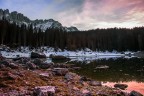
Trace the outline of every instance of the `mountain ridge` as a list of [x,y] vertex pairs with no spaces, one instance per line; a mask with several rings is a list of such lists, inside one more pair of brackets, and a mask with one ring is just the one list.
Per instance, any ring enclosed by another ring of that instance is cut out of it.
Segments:
[[8,9],[2,10],[4,9],[0,9],[0,19],[4,18],[11,22],[11,23],[15,22],[16,24],[21,25],[23,24],[28,25],[32,24],[33,26],[34,27],[39,29],[39,27],[42,31],[46,31],[47,28],[61,29],[68,32],[79,31],[76,27],[70,26],[72,27],[66,27],[64,26],[59,22],[52,19],[44,19],[46,20],[41,19],[31,20],[26,16],[25,16],[21,13],[16,12],[18,11],[9,12],[9,11]]

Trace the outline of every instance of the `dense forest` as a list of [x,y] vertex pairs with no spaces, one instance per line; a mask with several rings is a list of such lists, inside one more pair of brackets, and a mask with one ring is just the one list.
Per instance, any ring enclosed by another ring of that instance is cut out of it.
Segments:
[[138,27],[131,29],[123,28],[119,28],[99,29],[85,31],[71,32],[65,32],[61,29],[48,29],[44,32],[43,32],[39,29],[33,28],[32,24],[28,26],[24,25],[18,26],[17,24],[13,23],[9,23],[7,20],[3,19],[4,20],[0,20],[0,44],[4,44],[9,46],[11,47],[28,46],[32,47],[47,46],[57,48],[72,50],[87,48],[89,48],[93,50],[100,50],[102,51],[107,50],[111,51],[114,50],[121,51],[132,50],[130,51],[144,50],[144,27]]

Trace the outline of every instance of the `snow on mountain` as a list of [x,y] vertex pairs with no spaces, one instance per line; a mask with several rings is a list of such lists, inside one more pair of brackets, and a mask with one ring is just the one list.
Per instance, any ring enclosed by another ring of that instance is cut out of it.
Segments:
[[[41,30],[46,31],[47,28],[53,28],[57,29],[55,28],[59,29],[63,29],[63,28],[62,24],[57,21],[56,21],[52,19],[48,19],[50,20],[45,20],[42,22],[41,22],[34,24],[36,28],[40,28]],[[35,23],[35,22],[36,21],[32,22]],[[38,21],[37,20],[37,22],[38,22]]]
[[57,21],[56,21],[52,19],[47,19],[49,20],[37,20],[33,21],[33,26],[34,24],[36,28],[40,28],[41,30],[46,31],[47,27],[48,28],[61,29],[65,31],[70,32],[78,31],[79,30],[75,27],[63,27],[62,24]]
[[33,20],[31,20],[27,17],[20,13],[19,13],[16,11],[10,13],[8,9],[4,10],[0,9],[0,19],[4,18],[3,17],[9,21],[11,23],[15,22],[17,25],[22,26],[20,25],[25,24],[27,26],[31,24],[38,29],[40,28],[42,31],[46,31],[47,28],[61,29],[68,32],[78,31],[79,30],[75,27],[66,27],[62,26],[62,24],[57,21],[56,21],[52,19],[42,20],[43,19],[38,20],[38,19],[31,21]]
[[69,27],[67,28],[66,26],[66,31],[69,32],[79,31],[78,30],[77,28],[72,26],[73,27]]

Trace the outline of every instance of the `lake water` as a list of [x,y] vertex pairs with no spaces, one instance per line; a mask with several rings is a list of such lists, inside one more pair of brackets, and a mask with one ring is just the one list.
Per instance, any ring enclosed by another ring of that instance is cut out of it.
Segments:
[[129,92],[133,90],[137,91],[143,94],[144,94],[144,59],[140,58],[126,58],[122,57],[112,58],[105,58],[107,59],[102,58],[98,58],[78,57],[74,57],[76,58],[71,58],[73,59],[69,62],[67,63],[77,64],[75,65],[82,68],[80,70],[76,70],[75,72],[83,76],[86,76],[91,78],[97,81],[99,81],[103,82],[103,85],[105,85],[113,87],[114,84],[117,83],[123,83],[128,85],[128,89],[127,87],[126,91]]

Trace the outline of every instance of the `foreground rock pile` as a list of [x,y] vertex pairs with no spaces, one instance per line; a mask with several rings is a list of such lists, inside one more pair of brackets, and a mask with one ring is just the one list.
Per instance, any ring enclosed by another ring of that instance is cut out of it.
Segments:
[[130,93],[126,93],[116,88],[112,88],[105,86],[102,85],[101,82],[96,81],[89,79],[90,78],[80,76],[75,73],[70,72],[69,69],[73,69],[73,67],[68,65],[62,64],[56,64],[43,62],[43,60],[39,59],[22,58],[16,59],[7,59],[0,56],[0,96],[142,96],[141,94],[135,91],[133,91]]

